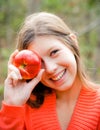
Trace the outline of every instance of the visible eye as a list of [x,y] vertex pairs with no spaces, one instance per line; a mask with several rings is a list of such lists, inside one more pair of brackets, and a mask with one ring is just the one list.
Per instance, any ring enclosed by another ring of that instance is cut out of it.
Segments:
[[53,50],[50,54],[50,56],[55,56],[57,54],[59,50],[57,49],[55,50]]

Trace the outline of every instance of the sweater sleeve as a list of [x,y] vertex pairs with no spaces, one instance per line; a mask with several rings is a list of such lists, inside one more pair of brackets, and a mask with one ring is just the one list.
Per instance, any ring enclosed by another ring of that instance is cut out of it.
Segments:
[[24,118],[24,107],[23,106],[21,107],[13,106],[9,106],[3,103],[2,102],[2,107],[0,111],[0,130],[25,130],[26,128],[25,129]]

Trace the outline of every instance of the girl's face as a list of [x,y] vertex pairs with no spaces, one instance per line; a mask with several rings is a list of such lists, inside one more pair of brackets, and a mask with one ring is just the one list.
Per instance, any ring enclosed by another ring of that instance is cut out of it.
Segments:
[[72,85],[75,79],[77,71],[77,66],[75,58],[71,50],[67,47],[59,40],[56,39],[56,38],[49,36],[41,36],[37,38],[29,45],[28,49],[34,51],[36,51],[40,56],[42,60],[42,68],[46,69],[45,70],[42,76],[41,82],[45,85],[56,90],[60,91],[64,91],[70,88]]

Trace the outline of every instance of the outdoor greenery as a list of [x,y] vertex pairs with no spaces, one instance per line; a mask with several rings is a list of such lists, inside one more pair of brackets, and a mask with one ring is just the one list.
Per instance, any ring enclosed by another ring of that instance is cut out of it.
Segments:
[[100,1],[98,0],[48,0],[0,0],[0,66],[1,64],[0,73],[0,95],[2,95],[4,83],[4,81],[7,75],[7,62],[10,55],[14,50],[16,46],[16,39],[17,33],[19,29],[24,18],[28,15],[34,12],[43,11],[48,11],[56,14],[62,17],[67,24],[75,31],[78,36],[79,40],[79,46],[81,47],[81,51],[83,59],[84,60],[87,71],[89,71],[90,75],[93,79],[94,80],[98,82],[100,81],[100,52],[99,54],[100,48]]

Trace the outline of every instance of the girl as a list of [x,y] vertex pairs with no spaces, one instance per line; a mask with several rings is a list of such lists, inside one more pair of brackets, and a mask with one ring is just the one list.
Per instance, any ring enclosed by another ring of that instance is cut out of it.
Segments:
[[[81,60],[77,38],[76,36],[62,20],[56,15],[44,12],[39,12],[41,13],[36,13],[31,15],[26,18],[24,22],[18,35],[17,50],[10,56],[8,64],[8,75],[5,81],[4,95],[4,99],[2,103],[2,107],[0,113],[0,130],[100,130],[100,91],[99,86],[95,84],[90,81],[85,73],[84,69],[82,67]],[[42,66],[40,71],[35,78],[28,82],[22,79],[21,75],[18,69],[12,64],[13,60],[17,53],[24,49],[26,49],[37,52],[41,59]]]

